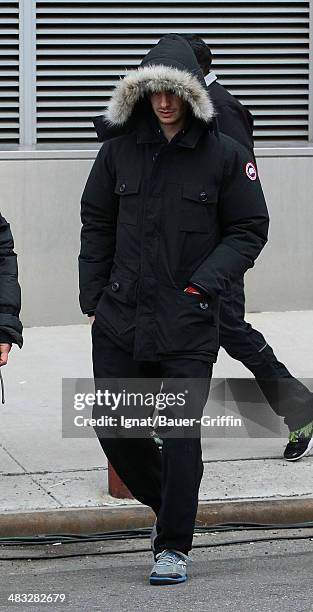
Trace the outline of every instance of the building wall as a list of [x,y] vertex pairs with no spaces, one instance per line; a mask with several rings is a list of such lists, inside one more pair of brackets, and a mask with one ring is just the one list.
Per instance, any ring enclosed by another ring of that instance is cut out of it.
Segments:
[[[80,219],[79,214],[81,193],[97,150],[0,151],[1,212],[10,221],[15,239],[15,249],[18,254],[23,303],[22,319],[25,326],[62,325],[83,322],[78,303],[78,289],[77,258],[79,250]],[[312,271],[313,267],[312,213],[313,203],[313,147],[304,145],[299,147],[262,149],[256,149],[259,170],[271,217],[270,238],[254,269],[246,274],[247,312],[313,309]]]

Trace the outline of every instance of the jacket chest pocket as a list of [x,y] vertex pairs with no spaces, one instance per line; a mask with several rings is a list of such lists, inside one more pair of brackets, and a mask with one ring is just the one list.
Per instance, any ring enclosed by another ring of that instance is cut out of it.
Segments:
[[115,187],[114,193],[119,196],[119,212],[118,219],[120,223],[133,225],[137,225],[139,201],[139,188],[140,180],[137,178],[118,178]]
[[216,207],[218,196],[217,189],[215,186],[205,187],[197,186],[190,183],[186,183],[183,185],[182,196],[182,203],[180,220],[179,224],[180,230],[188,232],[211,233],[216,223],[215,219]]

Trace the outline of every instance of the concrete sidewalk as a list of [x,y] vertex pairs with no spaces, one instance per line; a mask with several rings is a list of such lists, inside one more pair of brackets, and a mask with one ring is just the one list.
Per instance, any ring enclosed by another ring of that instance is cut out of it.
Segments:
[[[92,378],[90,330],[87,325],[25,329],[25,345],[21,352],[15,346],[10,355],[10,363],[2,370],[5,381],[6,403],[1,409],[0,466],[0,513],[75,508],[110,508],[130,504],[133,508],[138,502],[113,499],[107,492],[107,463],[96,439],[62,439],[61,424],[61,387],[62,377]],[[312,456],[292,465],[282,460],[282,454],[286,441],[284,437],[271,438],[205,439],[203,443],[205,470],[199,499],[208,502],[246,500],[309,499],[313,498]],[[304,379],[312,379],[313,311],[304,312],[264,313],[250,315],[246,318],[263,332],[279,358],[295,375]],[[251,374],[239,363],[231,360],[222,349],[213,373],[215,377],[246,377]],[[307,380],[307,384],[313,391],[312,380]],[[269,417],[271,410],[265,408]]]

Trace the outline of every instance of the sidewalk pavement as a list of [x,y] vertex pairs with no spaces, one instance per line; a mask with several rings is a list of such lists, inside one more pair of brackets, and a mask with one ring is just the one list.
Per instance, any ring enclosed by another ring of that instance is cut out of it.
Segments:
[[[2,369],[5,381],[6,403],[1,409],[0,464],[0,534],[2,514],[76,508],[115,508],[126,505],[133,509],[139,504],[134,500],[117,500],[108,495],[107,463],[96,438],[82,439],[62,439],[61,422],[61,378],[92,378],[90,330],[89,325],[25,328],[25,343],[21,352],[15,346],[11,352],[9,365]],[[313,500],[312,456],[293,464],[283,461],[282,454],[288,434],[286,429],[286,437],[222,439],[212,438],[202,440],[205,467],[199,500],[215,503],[235,501],[255,502],[277,500]],[[262,331],[280,359],[296,376],[306,380],[306,384],[313,390],[312,363],[313,328],[313,311],[278,313],[261,313],[248,315],[247,319]],[[241,364],[230,359],[222,349],[214,371],[214,377],[247,377],[252,375]],[[271,416],[271,408],[265,407],[264,415]]]

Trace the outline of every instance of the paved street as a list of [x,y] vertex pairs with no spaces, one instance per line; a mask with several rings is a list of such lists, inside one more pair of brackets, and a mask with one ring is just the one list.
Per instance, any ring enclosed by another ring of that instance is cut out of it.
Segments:
[[[248,539],[248,544],[209,548],[194,548],[192,555],[193,559],[188,582],[182,585],[157,587],[149,585],[147,578],[151,567],[151,552],[142,552],[101,555],[105,550],[140,549],[147,547],[147,540],[118,543],[99,543],[46,547],[24,549],[24,554],[77,554],[84,549],[90,556],[34,561],[1,561],[4,555],[23,554],[23,548],[0,549],[0,580],[1,586],[0,609],[7,611],[13,609],[33,611],[51,609],[55,612],[63,611],[122,612],[149,611],[165,612],[183,610],[187,612],[223,612],[227,610],[238,612],[313,612],[312,576],[313,544],[311,539],[290,541],[249,543],[254,534],[242,532],[195,537],[195,544],[231,540]],[[7,597],[12,593],[63,593],[67,596],[64,604],[43,604],[36,606],[29,604],[8,604]],[[255,537],[270,537],[269,532],[254,532]],[[297,530],[297,535],[303,535],[304,531]],[[287,535],[286,530],[278,535]],[[313,539],[313,530],[309,531]]]

